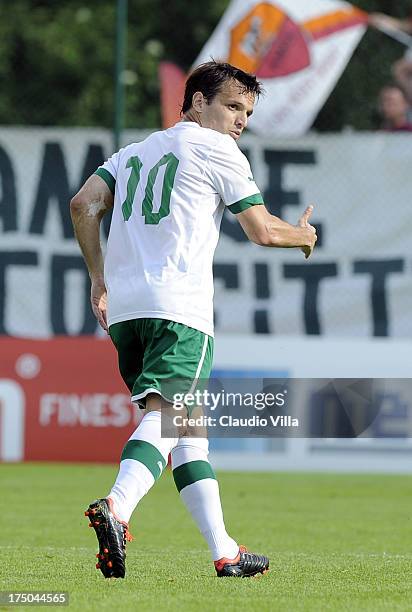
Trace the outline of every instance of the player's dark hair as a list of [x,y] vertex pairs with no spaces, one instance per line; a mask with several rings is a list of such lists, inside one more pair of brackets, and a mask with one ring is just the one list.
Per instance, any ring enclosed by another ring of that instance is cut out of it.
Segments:
[[220,91],[224,84],[229,81],[236,81],[243,86],[242,93],[247,94],[253,94],[258,97],[262,92],[262,86],[255,76],[235,67],[229,63],[219,62],[213,60],[202,64],[195,68],[186,81],[184,97],[181,113],[185,113],[191,108],[193,96],[196,92],[200,91],[206,99],[209,104]]

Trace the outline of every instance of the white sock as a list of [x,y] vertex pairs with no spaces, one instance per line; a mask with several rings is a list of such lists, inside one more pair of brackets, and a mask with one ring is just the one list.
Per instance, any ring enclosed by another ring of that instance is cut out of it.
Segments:
[[128,441],[123,451],[118,474],[115,482],[108,496],[113,500],[115,514],[121,520],[127,522],[138,503],[161,475],[167,463],[168,455],[178,439],[161,437],[161,411],[151,411],[145,415],[137,428]]
[[174,479],[182,500],[195,521],[200,531],[206,540],[213,560],[218,560],[224,557],[231,559],[235,558],[239,551],[239,546],[226,532],[221,504],[218,484],[208,459],[208,440],[202,438],[182,437],[172,451],[172,466]]

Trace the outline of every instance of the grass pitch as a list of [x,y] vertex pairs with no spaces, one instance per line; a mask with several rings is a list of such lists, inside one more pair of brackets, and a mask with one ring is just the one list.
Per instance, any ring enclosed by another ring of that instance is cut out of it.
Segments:
[[88,528],[83,512],[91,500],[107,493],[117,472],[116,466],[23,464],[0,466],[2,497],[0,520],[0,589],[23,591],[69,591],[70,610],[167,611],[290,611],[361,610],[412,610],[412,585],[411,518],[412,480],[407,476],[219,473],[226,523],[231,534],[254,551],[270,556],[271,572],[256,579],[218,579],[201,536],[179,499],[170,473],[166,472],[139,506],[130,525],[136,541],[128,545],[126,579],[106,581],[94,567],[97,548],[94,532]]

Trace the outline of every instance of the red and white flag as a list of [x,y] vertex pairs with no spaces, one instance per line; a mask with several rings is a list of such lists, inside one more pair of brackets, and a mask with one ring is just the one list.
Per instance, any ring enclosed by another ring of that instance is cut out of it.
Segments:
[[340,0],[268,0],[264,3],[257,0],[232,0],[217,27],[197,58],[194,66],[212,59],[226,61],[246,71],[254,73],[263,84],[266,93],[259,101],[249,125],[250,129],[261,135],[284,136],[298,136],[304,134],[311,126],[317,114],[330,94],[367,28],[367,14],[348,3]]

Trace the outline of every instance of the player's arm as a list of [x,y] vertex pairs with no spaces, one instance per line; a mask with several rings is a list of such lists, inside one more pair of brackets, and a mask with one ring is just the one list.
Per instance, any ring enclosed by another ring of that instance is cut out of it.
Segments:
[[306,259],[310,256],[314,248],[317,238],[315,228],[308,223],[313,210],[313,206],[308,206],[301,217],[300,217],[296,226],[292,225],[269,213],[264,205],[254,205],[236,215],[236,216],[249,240],[261,246],[284,248],[300,248],[303,252]]
[[412,61],[410,57],[402,57],[393,64],[392,69],[392,73],[395,80],[398,84],[403,90],[407,98],[409,104],[411,104],[412,98]]
[[106,288],[104,282],[104,267],[103,256],[100,241],[100,224],[103,217],[113,206],[113,195],[105,181],[95,174],[88,178],[83,186],[70,202],[70,211],[76,237],[81,249],[91,280],[91,303],[93,311],[101,326],[107,331],[106,306]]
[[250,240],[262,246],[291,248],[296,247],[301,248],[307,258],[312,253],[316,240],[316,230],[308,223],[313,207],[308,207],[299,220],[297,226],[293,226],[270,214],[263,204],[263,199],[253,178],[248,160],[238,148],[235,142],[229,137],[222,140],[216,148],[209,155],[210,180],[222,200],[231,212],[235,214],[247,236]]
[[368,24],[379,29],[383,29],[394,30],[398,29],[407,33],[412,33],[412,23],[411,19],[403,19],[395,18],[385,14],[381,13],[370,13],[368,20]]

